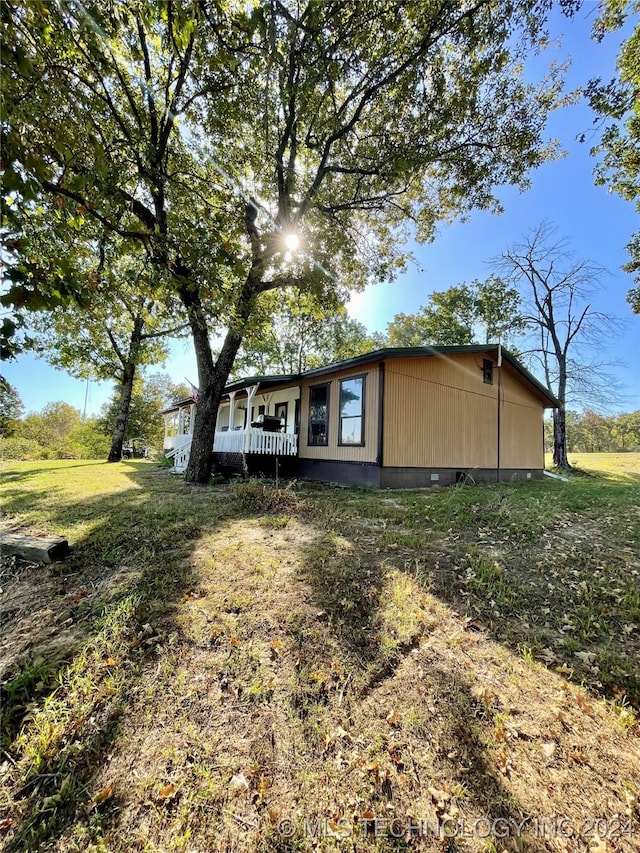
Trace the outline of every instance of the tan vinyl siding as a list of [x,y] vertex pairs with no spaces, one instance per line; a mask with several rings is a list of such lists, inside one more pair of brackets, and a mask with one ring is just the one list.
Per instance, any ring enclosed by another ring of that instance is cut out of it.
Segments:
[[[443,357],[388,359],[385,367],[383,464],[390,467],[467,468],[490,468],[497,466],[497,412],[498,368],[494,365],[494,385],[484,383],[482,370],[483,356],[481,352]],[[505,400],[501,415],[501,468],[542,467],[542,449],[541,444],[543,407],[541,400],[505,369],[503,373],[503,392]]]
[[529,468],[540,469],[544,468],[543,428],[544,404],[538,394],[522,383],[509,365],[504,365],[502,381],[504,403],[502,416],[501,443],[501,468]]
[[[301,383],[301,401],[299,447],[299,457],[308,459],[329,460],[352,462],[375,462],[378,454],[379,370],[379,365],[375,364],[343,371],[333,374],[306,379]],[[364,446],[338,446],[340,382],[345,378],[365,376],[364,403]],[[321,446],[308,446],[309,387],[329,383],[329,409],[328,444]]]

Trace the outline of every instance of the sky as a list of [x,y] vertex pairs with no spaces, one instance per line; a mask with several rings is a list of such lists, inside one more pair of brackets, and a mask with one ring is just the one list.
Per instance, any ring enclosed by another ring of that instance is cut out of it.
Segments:
[[[499,188],[496,193],[505,211],[499,217],[486,212],[474,212],[467,221],[439,227],[433,244],[412,246],[415,260],[395,282],[375,284],[352,296],[348,313],[372,331],[383,331],[396,313],[415,313],[427,300],[430,292],[490,275],[490,261],[522,238],[526,232],[544,222],[555,228],[558,238],[566,239],[577,258],[589,260],[608,270],[600,290],[593,300],[593,308],[622,318],[625,327],[613,337],[603,356],[614,365],[608,369],[622,387],[622,395],[609,411],[632,411],[640,409],[640,315],[633,315],[624,295],[633,285],[632,277],[620,269],[629,259],[624,247],[638,227],[638,216],[633,204],[593,184],[594,159],[589,156],[589,143],[580,143],[576,137],[593,129],[593,115],[584,101],[551,114],[545,137],[558,139],[566,153],[562,159],[545,164],[530,174],[531,188],[523,193],[511,187]],[[96,414],[113,393],[113,383],[80,381],[52,368],[31,354],[23,354],[15,362],[3,364],[2,373],[17,390],[27,412],[41,410],[47,403],[62,400],[88,415]],[[613,78],[621,34],[609,34],[600,45],[590,39],[590,30],[598,9],[596,3],[588,0],[575,18],[568,20],[557,14],[550,23],[554,46],[545,53],[546,61],[572,59],[567,76],[567,91],[584,85],[593,77]],[[190,341],[173,342],[169,361],[149,372],[166,371],[176,383],[187,379],[197,385],[197,368]]]

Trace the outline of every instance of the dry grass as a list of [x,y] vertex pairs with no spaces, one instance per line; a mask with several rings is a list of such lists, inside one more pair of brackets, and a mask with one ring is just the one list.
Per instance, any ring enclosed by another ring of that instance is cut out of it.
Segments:
[[4,490],[9,523],[39,533],[67,533],[75,551],[67,563],[51,567],[10,566],[5,592],[13,612],[3,654],[13,709],[5,735],[1,824],[7,850],[132,851],[440,850],[445,851],[636,851],[640,842],[640,729],[633,705],[640,625],[638,487],[627,481],[582,480],[567,487],[556,482],[387,494],[306,486],[301,494],[253,484],[190,490],[172,475],[143,463],[39,470],[38,465],[12,464]]

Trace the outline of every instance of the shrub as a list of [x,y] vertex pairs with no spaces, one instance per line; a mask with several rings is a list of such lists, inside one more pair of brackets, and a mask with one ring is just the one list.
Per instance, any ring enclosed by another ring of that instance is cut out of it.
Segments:
[[288,513],[290,514],[300,512],[305,506],[304,502],[292,491],[280,489],[262,483],[257,480],[251,480],[230,484],[230,491],[236,503],[240,509],[250,512],[258,511],[262,513],[269,512]]
[[17,437],[2,437],[0,440],[0,456],[5,459],[10,460],[23,460],[30,461],[43,459],[47,458],[46,449],[35,440]]

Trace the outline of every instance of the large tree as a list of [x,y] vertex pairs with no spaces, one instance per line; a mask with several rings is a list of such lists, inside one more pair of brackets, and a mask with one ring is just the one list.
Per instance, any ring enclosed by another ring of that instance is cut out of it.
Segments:
[[474,343],[508,343],[512,337],[523,331],[525,324],[523,319],[518,291],[497,276],[491,276],[484,281],[474,280],[469,284],[462,283],[446,290],[431,293],[426,305],[413,315],[397,314],[387,328],[388,342],[394,346],[458,345]]
[[0,376],[0,437],[8,437],[14,434],[24,413],[24,407],[22,401],[18,392],[4,377]]
[[384,345],[383,336],[369,334],[364,325],[348,317],[347,312],[333,294],[326,294],[324,299],[299,288],[295,287],[264,294],[246,331],[234,365],[233,373],[238,376],[250,374],[293,374],[365,353]]
[[604,371],[606,361],[602,353],[618,323],[615,318],[594,308],[591,303],[594,293],[601,285],[605,270],[596,264],[577,257],[547,223],[534,228],[518,243],[505,250],[495,266],[520,289],[525,307],[524,319],[532,329],[531,341],[524,353],[535,369],[541,371],[547,384],[560,403],[553,413],[553,462],[555,467],[567,469],[571,467],[567,458],[566,414],[568,401],[572,400],[588,404],[610,398],[618,386]]
[[[5,123],[14,174],[29,177],[39,191],[56,197],[65,216],[88,215],[121,237],[142,244],[151,261],[168,272],[189,319],[198,365],[200,395],[187,479],[204,483],[209,477],[217,405],[246,329],[262,293],[295,283],[307,287],[326,277],[349,287],[392,276],[400,261],[408,222],[420,240],[432,238],[436,223],[478,207],[498,210],[492,187],[508,183],[526,187],[528,171],[555,153],[541,138],[547,113],[560,102],[560,82],[555,71],[537,86],[523,82],[522,63],[527,51],[544,40],[545,19],[552,0],[474,0],[467,4],[411,0],[358,2],[278,0],[260,4],[132,0],[112,5],[71,0],[55,5],[3,3],[3,27],[13,48],[8,57],[12,112]],[[227,327],[217,359],[210,349],[211,320]],[[283,241],[300,239],[300,251],[292,257]]]
[[[636,22],[635,27],[628,38],[622,44],[617,62],[617,76],[606,82],[598,78],[590,80],[586,93],[592,107],[596,114],[601,133],[598,143],[592,147],[591,153],[600,159],[595,171],[597,183],[608,186],[624,198],[635,203],[636,207],[640,212],[640,22]],[[624,0],[603,0],[600,6],[600,14],[594,25],[593,36],[601,42],[609,32],[618,31],[628,20],[630,15],[640,13],[640,2]],[[635,313],[640,313],[640,230],[632,236],[627,248],[631,259],[623,268],[634,275],[637,286],[629,291],[627,298]]]
[[[162,364],[167,356],[167,336],[177,335],[186,327],[186,323],[176,325],[176,300],[165,289],[161,270],[157,270],[135,244],[129,246],[113,233],[96,240],[98,257],[94,259],[86,244],[71,244],[67,252],[75,254],[75,263],[82,268],[91,294],[91,309],[72,301],[45,314],[39,313],[31,318],[35,346],[51,365],[64,369],[75,377],[114,380],[117,384],[117,406],[112,410],[111,439],[108,462],[120,462],[127,428],[135,379],[141,366]],[[49,239],[38,250],[50,250]],[[76,271],[76,278],[80,280],[83,273]]]
[[[159,411],[174,402],[189,397],[191,392],[185,384],[173,382],[167,374],[155,373],[150,375],[138,375],[133,385],[125,438],[129,440],[136,437],[144,438],[149,446],[161,451],[164,433],[162,422],[158,415]],[[102,408],[100,422],[104,431],[111,432],[120,407],[120,396],[117,392]]]

